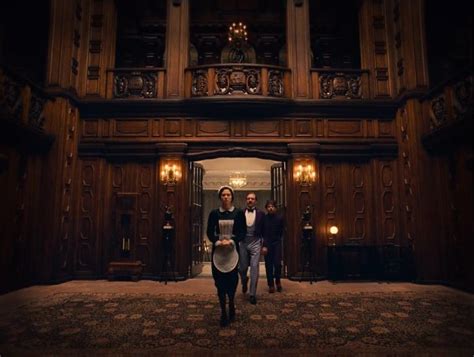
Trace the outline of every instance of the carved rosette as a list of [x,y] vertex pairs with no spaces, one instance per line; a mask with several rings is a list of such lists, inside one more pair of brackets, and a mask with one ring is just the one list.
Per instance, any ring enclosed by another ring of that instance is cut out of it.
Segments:
[[320,99],[331,99],[339,97],[339,98],[344,97],[348,99],[362,99],[361,86],[361,74],[351,74],[339,72],[335,72],[333,73],[329,73],[321,74],[319,78],[320,90]]
[[269,73],[268,88],[269,94],[270,96],[281,97],[284,95],[283,73],[281,71],[277,70],[270,70]]
[[222,69],[216,70],[215,77],[215,89],[214,94],[221,95],[231,94],[230,93],[230,73],[233,71],[229,68],[226,68]]
[[193,77],[192,84],[192,96],[207,96],[208,94],[208,84],[207,71],[203,70],[197,70],[192,73]]
[[157,75],[156,73],[141,71],[134,71],[130,72],[114,72],[114,89],[113,93],[115,98],[139,97],[140,98],[156,98],[157,94]]
[[237,94],[242,94],[257,95],[261,94],[261,77],[260,70],[252,68],[248,69],[242,67],[237,66],[233,67],[227,67],[216,70],[215,79],[215,89],[214,94],[218,95]]
[[442,94],[432,99],[431,104],[431,110],[430,117],[431,127],[432,129],[440,126],[446,122],[447,118],[446,106],[446,102],[444,94]]

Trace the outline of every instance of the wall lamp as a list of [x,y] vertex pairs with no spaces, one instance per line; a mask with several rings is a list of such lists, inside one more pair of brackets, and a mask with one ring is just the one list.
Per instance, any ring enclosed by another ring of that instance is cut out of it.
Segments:
[[294,175],[295,181],[300,183],[302,185],[308,185],[316,181],[316,173],[314,167],[310,164],[300,164],[295,168]]
[[331,226],[329,229],[330,236],[329,237],[329,245],[335,246],[336,244],[336,236],[338,232],[338,227],[336,226]]
[[172,185],[177,183],[181,177],[181,171],[179,167],[175,164],[165,164],[162,170],[161,171],[161,179],[165,185]]

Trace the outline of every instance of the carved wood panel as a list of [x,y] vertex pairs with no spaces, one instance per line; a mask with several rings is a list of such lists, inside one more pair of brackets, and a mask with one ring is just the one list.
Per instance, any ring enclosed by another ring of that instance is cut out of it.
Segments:
[[324,215],[324,227],[322,232],[320,232],[328,244],[333,243],[329,241],[328,233],[331,226],[337,226],[339,229],[339,233],[334,242],[335,244],[342,244],[341,236],[344,236],[344,229],[341,224],[342,222],[342,213],[340,204],[339,204],[341,193],[338,189],[340,186],[340,182],[341,174],[338,166],[332,163],[321,163],[321,182],[322,188],[321,192],[322,196],[321,198],[322,208]]
[[101,200],[102,168],[102,162],[98,159],[89,159],[80,161],[79,194],[79,206],[77,232],[76,257],[76,273],[80,275],[84,274],[89,275],[97,274],[99,259],[98,253],[100,246],[99,224],[102,214],[100,207]]
[[328,121],[328,136],[331,137],[361,137],[365,134],[363,132],[362,121]]
[[150,121],[146,120],[115,120],[114,124],[113,136],[118,137],[146,137],[150,136],[150,132],[149,128]]
[[402,244],[401,237],[401,232],[398,211],[399,206],[397,185],[398,179],[395,161],[376,160],[374,177],[378,179],[375,184],[376,190],[375,194],[377,221],[377,243],[381,245],[391,244],[396,245]]
[[137,213],[138,222],[137,226],[138,228],[136,244],[136,259],[141,261],[143,265],[144,273],[153,274],[153,263],[156,263],[155,258],[155,251],[153,248],[153,232],[154,202],[155,172],[153,164],[142,164],[137,166],[138,172],[137,188],[138,196],[138,215]]
[[347,239],[351,242],[357,242],[363,244],[368,244],[370,239],[369,235],[370,231],[368,219],[367,215],[369,210],[368,204],[367,191],[370,186],[367,182],[368,180],[366,172],[367,172],[367,164],[353,164],[348,167],[348,177],[350,184],[345,187],[351,187],[350,195],[346,196],[347,198],[351,197],[351,201],[349,205],[350,209],[346,211],[345,223],[351,226],[350,235]]
[[388,139],[395,139],[395,126],[393,121],[362,119],[309,119],[303,118],[254,120],[250,119],[238,120],[217,120],[186,118],[147,119],[143,118],[123,118],[118,119],[88,119],[82,122],[81,138],[83,142],[92,141],[97,143],[97,139],[106,138],[121,140],[133,140],[141,142],[168,142],[170,138],[184,140],[206,138],[220,142],[222,137],[237,138],[261,138],[267,141],[272,141],[277,137],[289,142],[293,140],[305,141],[311,138],[326,138],[336,140],[355,138],[356,139],[370,137]]
[[63,274],[67,274],[71,273],[73,268],[72,261],[73,254],[72,249],[72,241],[74,234],[74,225],[73,194],[74,181],[77,153],[77,137],[76,130],[78,122],[77,113],[77,109],[71,106],[67,106],[66,123],[64,145],[62,183],[62,193],[60,210],[59,247],[59,268]]
[[414,172],[413,161],[410,148],[410,144],[411,136],[416,134],[410,132],[408,113],[405,107],[404,107],[399,110],[398,117],[399,117],[400,139],[401,137],[400,147],[401,157],[399,162],[400,164],[400,171],[402,186],[400,190],[401,196],[401,213],[405,224],[406,236],[408,244],[413,244],[416,236],[416,231],[414,211],[415,203],[414,182]]

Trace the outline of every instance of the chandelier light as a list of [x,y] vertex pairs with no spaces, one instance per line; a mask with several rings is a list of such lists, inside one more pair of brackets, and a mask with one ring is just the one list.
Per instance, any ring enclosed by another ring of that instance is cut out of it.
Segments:
[[241,188],[247,185],[247,180],[245,175],[239,172],[235,172],[229,176],[229,185],[230,185],[234,188]]
[[234,22],[230,27],[229,25],[229,30],[228,39],[230,43],[233,43],[243,41],[247,41],[248,39],[247,34],[246,25],[241,22],[236,23]]

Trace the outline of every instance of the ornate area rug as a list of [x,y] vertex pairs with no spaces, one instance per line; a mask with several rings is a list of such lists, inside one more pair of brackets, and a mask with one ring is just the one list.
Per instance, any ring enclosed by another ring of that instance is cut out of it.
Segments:
[[176,354],[189,353],[198,355],[216,353],[240,353],[273,354],[280,352],[311,354],[317,352],[333,355],[384,353],[392,355],[433,354],[431,353],[469,355],[474,354],[474,304],[472,298],[448,293],[390,293],[311,295],[271,294],[260,298],[257,305],[251,305],[238,294],[237,301],[237,321],[226,328],[219,328],[219,308],[216,296],[163,295],[155,296],[139,294],[55,294],[45,300],[22,306],[0,317],[0,353],[2,357],[10,355],[151,355],[162,352]]

